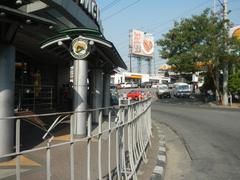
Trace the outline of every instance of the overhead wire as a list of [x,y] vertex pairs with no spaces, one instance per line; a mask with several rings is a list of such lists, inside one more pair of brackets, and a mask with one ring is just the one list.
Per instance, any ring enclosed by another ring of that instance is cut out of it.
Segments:
[[118,4],[121,0],[114,0],[108,4],[101,9],[101,13],[102,12],[106,11]]
[[128,5],[123,8],[122,8],[118,11],[108,16],[101,21],[105,21],[115,16],[116,15],[117,15],[129,8],[140,2],[142,0],[137,0],[132,3]]

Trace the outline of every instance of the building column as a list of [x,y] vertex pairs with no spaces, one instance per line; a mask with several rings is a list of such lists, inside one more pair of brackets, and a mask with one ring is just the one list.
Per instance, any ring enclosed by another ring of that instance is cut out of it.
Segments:
[[[4,45],[0,44],[0,119],[0,155],[2,155],[13,152],[14,140],[14,120],[6,119],[3,118],[5,117],[14,116],[14,101],[15,69],[15,49],[13,46],[9,45]],[[0,159],[0,161],[7,160],[5,159]]]
[[[73,105],[74,111],[86,111],[87,109],[87,91],[88,85],[87,87],[88,68],[88,62],[85,60],[74,60],[74,77],[73,84],[74,94],[74,98]],[[74,116],[74,134],[76,135],[85,136],[86,134],[86,126],[87,112],[79,112],[81,113],[76,113]]]
[[[94,109],[101,108],[103,104],[103,74],[102,70],[98,69],[93,69],[92,74],[92,102],[92,108]],[[99,111],[98,113],[97,111],[93,113],[93,122],[98,122],[98,117]]]
[[[104,93],[103,102],[103,106],[105,107],[109,107],[110,105],[110,97],[111,99],[110,94],[110,74],[104,74],[103,79],[103,95]],[[104,111],[104,115],[107,116],[109,111],[110,110],[106,109]]]

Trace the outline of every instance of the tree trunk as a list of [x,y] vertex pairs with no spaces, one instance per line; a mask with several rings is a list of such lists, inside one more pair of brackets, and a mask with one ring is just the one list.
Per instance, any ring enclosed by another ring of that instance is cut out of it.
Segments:
[[228,105],[228,62],[224,62],[223,73],[223,105],[226,106]]
[[215,75],[215,79],[213,76],[213,81],[215,81],[214,86],[215,84],[216,93],[215,91],[216,97],[216,103],[218,104],[223,103],[221,101],[222,97],[221,99],[221,94],[220,90],[219,83],[220,74],[218,70],[216,70]]

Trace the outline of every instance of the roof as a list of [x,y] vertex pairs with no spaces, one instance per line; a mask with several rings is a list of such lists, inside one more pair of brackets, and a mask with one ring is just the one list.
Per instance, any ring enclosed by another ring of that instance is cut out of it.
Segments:
[[[118,67],[125,69],[127,69],[126,65],[119,54],[113,43],[107,40],[106,39],[100,31],[91,29],[83,28],[71,28],[73,29],[68,29],[61,31],[57,34],[51,38],[47,39],[41,43],[41,49],[46,49],[51,52],[54,53],[58,54],[65,57],[66,58],[73,59],[70,54],[69,52],[69,48],[71,43],[74,38],[80,37],[83,39],[89,40],[94,42],[94,50],[93,54],[103,61],[103,62],[100,63],[104,65],[104,66],[108,66],[109,71]],[[93,61],[98,61],[96,57]]]

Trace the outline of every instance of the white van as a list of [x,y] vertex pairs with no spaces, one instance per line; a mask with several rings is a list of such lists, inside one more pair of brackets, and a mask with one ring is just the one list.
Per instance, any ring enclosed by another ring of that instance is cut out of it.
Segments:
[[190,97],[190,96],[192,92],[191,86],[189,84],[185,83],[175,83],[173,86],[173,95],[177,97]]
[[156,93],[158,98],[160,99],[166,97],[171,98],[171,93],[167,85],[163,84],[159,85],[159,86]]

